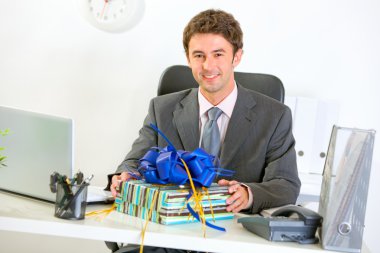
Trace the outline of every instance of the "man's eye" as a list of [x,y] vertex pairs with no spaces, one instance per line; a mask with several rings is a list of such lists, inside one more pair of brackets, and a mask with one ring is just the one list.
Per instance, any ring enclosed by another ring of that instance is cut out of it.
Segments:
[[204,56],[202,55],[198,54],[193,56],[196,58],[202,58]]
[[223,54],[221,53],[216,53],[215,56],[218,57],[223,56]]

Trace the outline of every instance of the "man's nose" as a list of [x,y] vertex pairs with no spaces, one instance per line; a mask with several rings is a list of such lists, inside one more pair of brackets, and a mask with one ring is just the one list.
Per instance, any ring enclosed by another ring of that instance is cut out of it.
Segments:
[[203,63],[203,69],[207,70],[212,69],[213,65],[214,65],[214,59],[213,61],[212,57],[206,57]]

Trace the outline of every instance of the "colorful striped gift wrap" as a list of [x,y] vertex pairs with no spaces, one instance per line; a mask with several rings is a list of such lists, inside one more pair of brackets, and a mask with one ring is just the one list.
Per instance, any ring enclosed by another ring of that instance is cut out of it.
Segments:
[[[155,185],[147,183],[143,180],[131,180],[121,184],[120,196],[115,199],[116,207],[117,211],[141,218],[146,219],[151,208],[153,208],[151,216],[151,220],[154,222],[167,225],[176,224],[180,224],[197,221],[189,212],[186,206],[186,201],[190,188],[189,186],[167,185]],[[226,211],[226,199],[230,196],[227,187],[214,184],[207,189],[207,193],[200,188],[195,189],[199,192],[202,192],[201,203],[205,217],[207,221],[216,220],[233,219],[233,213]],[[196,210],[194,199],[190,199],[189,203],[192,208]],[[157,194],[156,201],[152,202],[155,194]]]

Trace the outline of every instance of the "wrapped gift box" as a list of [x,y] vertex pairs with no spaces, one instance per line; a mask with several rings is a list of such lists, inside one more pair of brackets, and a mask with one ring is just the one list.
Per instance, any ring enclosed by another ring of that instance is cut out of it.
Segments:
[[[143,180],[132,180],[121,184],[120,196],[116,198],[115,202],[117,207],[117,211],[125,213],[134,216],[146,219],[152,204],[153,208],[151,221],[162,224],[178,224],[196,221],[196,219],[190,215],[186,205],[186,199],[189,193],[190,186],[181,187],[177,185],[154,185],[147,183]],[[233,213],[226,211],[226,200],[230,195],[227,187],[221,186],[214,184],[207,189],[208,195],[199,188],[195,189],[202,192],[202,199],[201,203],[204,211],[206,220],[209,221],[213,219],[212,212],[215,220],[229,219],[233,219]],[[195,203],[193,199],[188,202],[195,211]],[[157,191],[156,202],[152,202]]]

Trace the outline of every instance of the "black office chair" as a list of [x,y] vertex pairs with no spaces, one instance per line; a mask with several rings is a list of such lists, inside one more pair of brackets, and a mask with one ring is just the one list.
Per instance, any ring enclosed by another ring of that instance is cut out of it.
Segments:
[[[266,74],[249,73],[239,72],[235,72],[235,80],[244,87],[258,92],[275,99],[283,103],[285,94],[284,87],[280,79],[275,76]],[[162,95],[186,89],[198,87],[198,85],[193,76],[190,68],[186,66],[182,65],[174,65],[165,69],[160,79],[158,88],[157,95]]]

